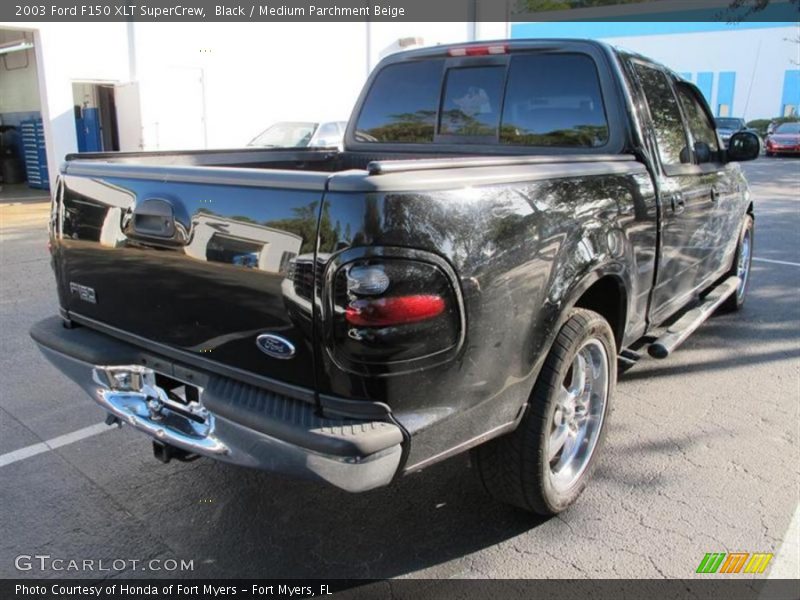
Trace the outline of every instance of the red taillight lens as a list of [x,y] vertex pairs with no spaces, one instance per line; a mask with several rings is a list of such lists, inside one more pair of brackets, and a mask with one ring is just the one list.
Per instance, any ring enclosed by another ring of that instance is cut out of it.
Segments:
[[505,54],[508,48],[507,44],[493,44],[489,45],[483,45],[452,48],[448,49],[448,54],[453,57],[478,56]]
[[405,296],[375,299],[361,299],[355,300],[348,305],[345,312],[345,317],[348,323],[354,326],[365,327],[382,327],[414,323],[433,318],[443,313],[445,309],[445,302],[443,298],[437,295],[413,295]]
[[399,256],[402,250],[391,250],[399,255],[361,258],[338,267],[329,286],[329,303],[326,303],[329,347],[338,363],[359,372],[383,369],[388,364],[393,369],[414,368],[431,363],[457,351],[462,329],[462,315],[456,279],[444,262],[432,255],[429,260]]

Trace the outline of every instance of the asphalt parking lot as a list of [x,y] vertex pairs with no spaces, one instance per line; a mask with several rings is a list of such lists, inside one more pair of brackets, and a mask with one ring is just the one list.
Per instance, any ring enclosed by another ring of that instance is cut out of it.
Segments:
[[[800,576],[797,552],[797,510],[800,493],[800,159],[762,159],[746,165],[756,203],[756,248],[748,303],[740,314],[713,317],[678,353],[663,362],[646,358],[620,378],[608,439],[596,477],[578,504],[557,518],[542,520],[500,504],[484,494],[464,457],[457,457],[377,491],[356,495],[207,460],[164,465],[153,459],[149,440],[130,429],[85,430],[103,421],[103,412],[83,392],[48,364],[27,335],[32,322],[56,313],[57,303],[46,247],[47,206],[39,204],[0,205],[0,508],[0,577],[118,576],[385,578],[691,577],[706,552],[773,552],[772,574]],[[65,572],[33,564],[30,571],[15,568],[16,556],[40,554],[54,558],[141,561],[109,572]],[[192,571],[169,571],[170,559],[194,561]],[[161,561],[162,571],[141,570],[150,560]],[[55,450],[33,445],[56,438]]]

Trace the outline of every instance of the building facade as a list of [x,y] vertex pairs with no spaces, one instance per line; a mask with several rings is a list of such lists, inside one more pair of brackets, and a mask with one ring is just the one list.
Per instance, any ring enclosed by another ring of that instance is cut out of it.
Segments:
[[576,37],[597,39],[642,54],[666,65],[697,85],[703,93],[716,116],[740,117],[748,120],[797,115],[800,109],[800,26],[796,23],[774,22],[739,23],[713,22],[587,22],[569,23],[516,23],[511,25],[511,38],[549,38]]

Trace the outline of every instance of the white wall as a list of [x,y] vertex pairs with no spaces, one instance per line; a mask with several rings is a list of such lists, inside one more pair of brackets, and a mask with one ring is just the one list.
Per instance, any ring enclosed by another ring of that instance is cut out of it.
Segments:
[[203,88],[199,79],[204,78],[208,147],[241,146],[274,121],[297,119],[346,119],[366,74],[365,59],[366,36],[364,23],[343,23],[333,26],[321,23],[282,23],[180,24],[139,23],[135,26],[138,77],[141,85],[142,115],[145,149],[198,148],[203,146]]
[[603,38],[608,43],[638,52],[664,64],[678,72],[692,72],[695,84],[698,72],[714,72],[715,76],[712,96],[710,104],[716,115],[718,83],[718,73],[722,71],[736,71],[734,102],[731,116],[743,117],[747,120],[779,116],[785,70],[800,68],[790,61],[799,60],[798,45],[790,40],[798,38],[798,27],[785,28],[749,29],[737,31],[711,32],[633,37]]

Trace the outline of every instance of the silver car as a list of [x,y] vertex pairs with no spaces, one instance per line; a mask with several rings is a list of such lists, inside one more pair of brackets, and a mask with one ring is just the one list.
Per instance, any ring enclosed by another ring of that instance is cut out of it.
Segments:
[[346,121],[328,121],[318,122],[296,121],[281,121],[270,126],[249,142],[247,146],[258,147],[278,148],[301,147],[333,147],[342,148],[343,138],[346,125]]

